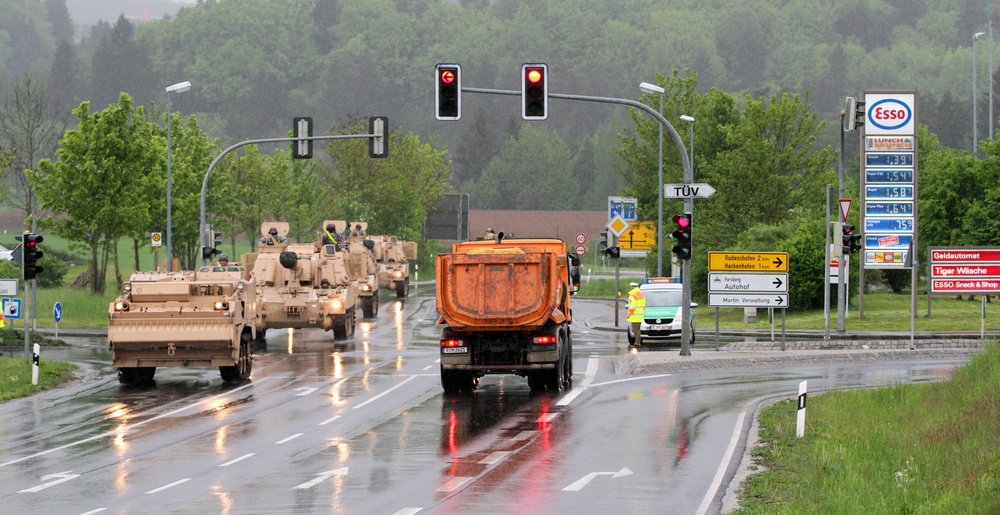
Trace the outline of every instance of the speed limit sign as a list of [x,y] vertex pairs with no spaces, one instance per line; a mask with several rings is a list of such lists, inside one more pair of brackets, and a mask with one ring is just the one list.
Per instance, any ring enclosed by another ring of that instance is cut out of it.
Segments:
[[154,247],[158,247],[162,246],[162,240],[161,233],[157,232],[155,232],[151,234],[151,246]]
[[578,256],[583,256],[587,253],[587,249],[585,245],[581,244],[575,247],[575,251]]
[[576,236],[575,241],[579,244],[584,244],[586,241],[586,235],[582,233],[578,233]]

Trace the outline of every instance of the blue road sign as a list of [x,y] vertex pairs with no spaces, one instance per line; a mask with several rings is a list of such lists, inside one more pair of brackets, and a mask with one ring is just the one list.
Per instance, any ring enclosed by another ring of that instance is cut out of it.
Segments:
[[53,311],[53,315],[56,323],[60,323],[62,315],[62,310],[61,303],[57,302],[54,304]]
[[21,318],[21,298],[2,298],[2,308],[6,319],[13,320],[17,320]]

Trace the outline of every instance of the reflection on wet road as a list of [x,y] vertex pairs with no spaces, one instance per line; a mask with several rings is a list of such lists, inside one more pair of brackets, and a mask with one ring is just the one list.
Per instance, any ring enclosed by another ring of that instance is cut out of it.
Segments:
[[[314,330],[270,331],[266,344],[257,348],[250,382],[226,387],[213,368],[160,369],[152,387],[119,386],[103,338],[74,338],[70,348],[45,349],[46,359],[66,359],[82,364],[80,379],[67,387],[0,405],[0,498],[5,512],[46,514],[116,512],[413,514],[418,513],[694,513],[714,496],[712,488],[746,404],[767,395],[793,394],[799,381],[808,379],[815,391],[849,386],[931,380],[944,378],[955,363],[880,363],[617,376],[612,361],[626,353],[624,334],[578,327],[574,331],[574,388],[564,393],[531,393],[524,377],[487,375],[473,395],[443,396],[438,377],[438,329],[432,289],[421,285],[404,301],[385,301],[377,320],[360,323],[353,340],[333,341],[330,334]],[[597,301],[574,304],[576,317],[584,320],[608,306]]]

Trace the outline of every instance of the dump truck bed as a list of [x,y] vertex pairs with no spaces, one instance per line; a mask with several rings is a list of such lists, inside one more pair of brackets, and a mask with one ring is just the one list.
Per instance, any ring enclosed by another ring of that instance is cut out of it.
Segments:
[[557,240],[514,240],[499,244],[492,242],[470,242],[455,244],[452,253],[439,255],[436,260],[437,272],[437,307],[444,320],[453,331],[527,331],[539,329],[549,321],[562,322],[566,320],[560,304],[564,297],[568,297],[562,279],[566,273],[561,258],[565,258],[565,244]]

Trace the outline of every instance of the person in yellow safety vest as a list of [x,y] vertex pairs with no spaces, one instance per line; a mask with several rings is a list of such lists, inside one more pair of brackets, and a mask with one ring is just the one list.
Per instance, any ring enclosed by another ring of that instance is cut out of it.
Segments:
[[632,281],[629,285],[633,288],[629,291],[628,317],[628,321],[631,325],[633,333],[635,337],[634,344],[637,347],[641,345],[641,322],[643,321],[646,304],[645,296],[641,291],[638,283]]
[[6,324],[5,319],[5,315],[1,309],[0,312],[0,329],[5,328]]

